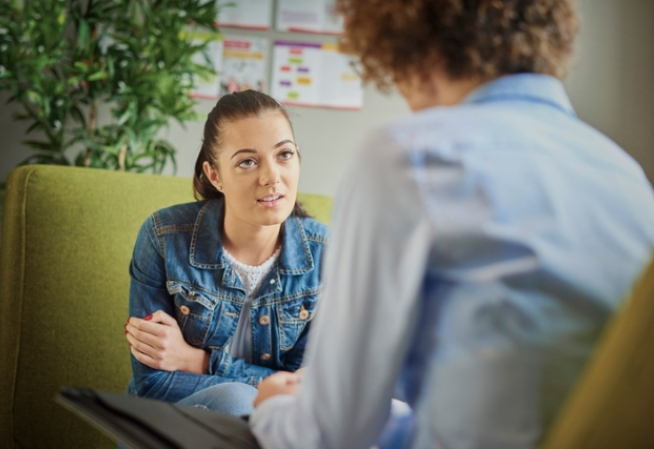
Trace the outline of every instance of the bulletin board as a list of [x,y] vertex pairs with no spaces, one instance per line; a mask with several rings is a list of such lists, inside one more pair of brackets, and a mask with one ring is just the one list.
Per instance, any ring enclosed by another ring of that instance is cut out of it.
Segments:
[[281,102],[289,105],[348,110],[360,110],[363,105],[363,89],[361,79],[353,67],[354,60],[351,56],[340,53],[336,44],[343,29],[342,19],[334,13],[335,0],[218,0],[219,14],[216,20],[222,34],[208,45],[207,52],[217,75],[196,80],[196,89],[191,95],[197,98],[216,99],[223,95],[240,90],[253,89],[267,93]]

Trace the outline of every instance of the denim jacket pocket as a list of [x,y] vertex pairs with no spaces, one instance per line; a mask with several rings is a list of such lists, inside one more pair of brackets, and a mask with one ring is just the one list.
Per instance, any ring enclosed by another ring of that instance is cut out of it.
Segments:
[[169,294],[173,295],[175,307],[175,317],[179,325],[186,342],[195,346],[199,346],[205,343],[213,321],[213,317],[217,309],[219,313],[218,300],[205,292],[197,289],[193,285],[174,281],[169,281],[166,283]]
[[281,350],[286,351],[292,348],[296,343],[299,337],[306,326],[313,318],[315,314],[318,299],[318,295],[313,295],[282,303],[277,305],[277,311],[279,326],[279,342]]

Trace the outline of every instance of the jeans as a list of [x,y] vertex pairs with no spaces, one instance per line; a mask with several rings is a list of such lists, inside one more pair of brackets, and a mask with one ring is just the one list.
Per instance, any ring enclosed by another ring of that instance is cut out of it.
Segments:
[[211,411],[224,413],[236,416],[250,415],[253,411],[253,401],[257,394],[257,389],[247,384],[234,382],[229,382],[216,385],[199,391],[177,402],[177,404],[192,407],[207,409]]

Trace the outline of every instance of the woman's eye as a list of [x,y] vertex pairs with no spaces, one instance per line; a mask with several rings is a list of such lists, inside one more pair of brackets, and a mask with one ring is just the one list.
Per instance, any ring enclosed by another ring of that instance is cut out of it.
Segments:
[[280,154],[280,158],[284,160],[288,160],[292,158],[294,154],[294,152],[292,151],[285,151],[281,153]]
[[254,166],[255,165],[255,161],[251,159],[245,159],[247,160],[240,161],[237,165],[238,167],[245,168],[249,168]]

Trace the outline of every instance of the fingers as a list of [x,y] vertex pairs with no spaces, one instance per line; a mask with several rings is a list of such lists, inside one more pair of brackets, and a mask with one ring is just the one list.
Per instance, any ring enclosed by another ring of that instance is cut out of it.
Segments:
[[134,317],[129,318],[127,322],[126,330],[131,333],[136,333],[136,330],[154,335],[160,338],[167,338],[171,332],[170,328],[178,329],[177,321],[174,318],[162,311],[158,311],[153,314],[147,316],[142,319]]
[[265,378],[263,382],[258,385],[264,384],[275,387],[280,386],[294,385],[300,383],[300,378],[297,374],[292,372],[280,371]]
[[151,334],[140,332],[136,330],[136,335],[129,333],[125,334],[130,346],[130,351],[138,361],[154,369],[165,369],[165,357],[167,346],[167,342],[159,339]]
[[286,372],[279,372],[265,378],[258,386],[258,393],[253,403],[254,406],[257,407],[268,398],[279,395],[292,395],[296,394],[300,381],[299,376],[294,373]]
[[175,319],[161,310],[142,318],[130,317],[125,325],[126,338],[130,345],[130,351],[138,361],[152,368],[169,371],[179,369],[180,361],[184,361],[183,355],[186,343]]
[[157,310],[157,311],[147,317],[144,317],[144,319],[150,317],[147,321],[153,323],[159,323],[170,326],[177,326],[177,322],[175,318],[169,315],[161,310]]
[[127,332],[126,337],[130,344],[137,347],[140,351],[144,352],[151,353],[151,349],[165,349],[165,339],[157,335],[147,332],[142,331],[134,326],[127,325],[126,328]]
[[157,363],[155,361],[151,356],[146,353],[140,351],[136,348],[130,344],[130,351],[137,361],[149,367],[154,369],[158,369]]

